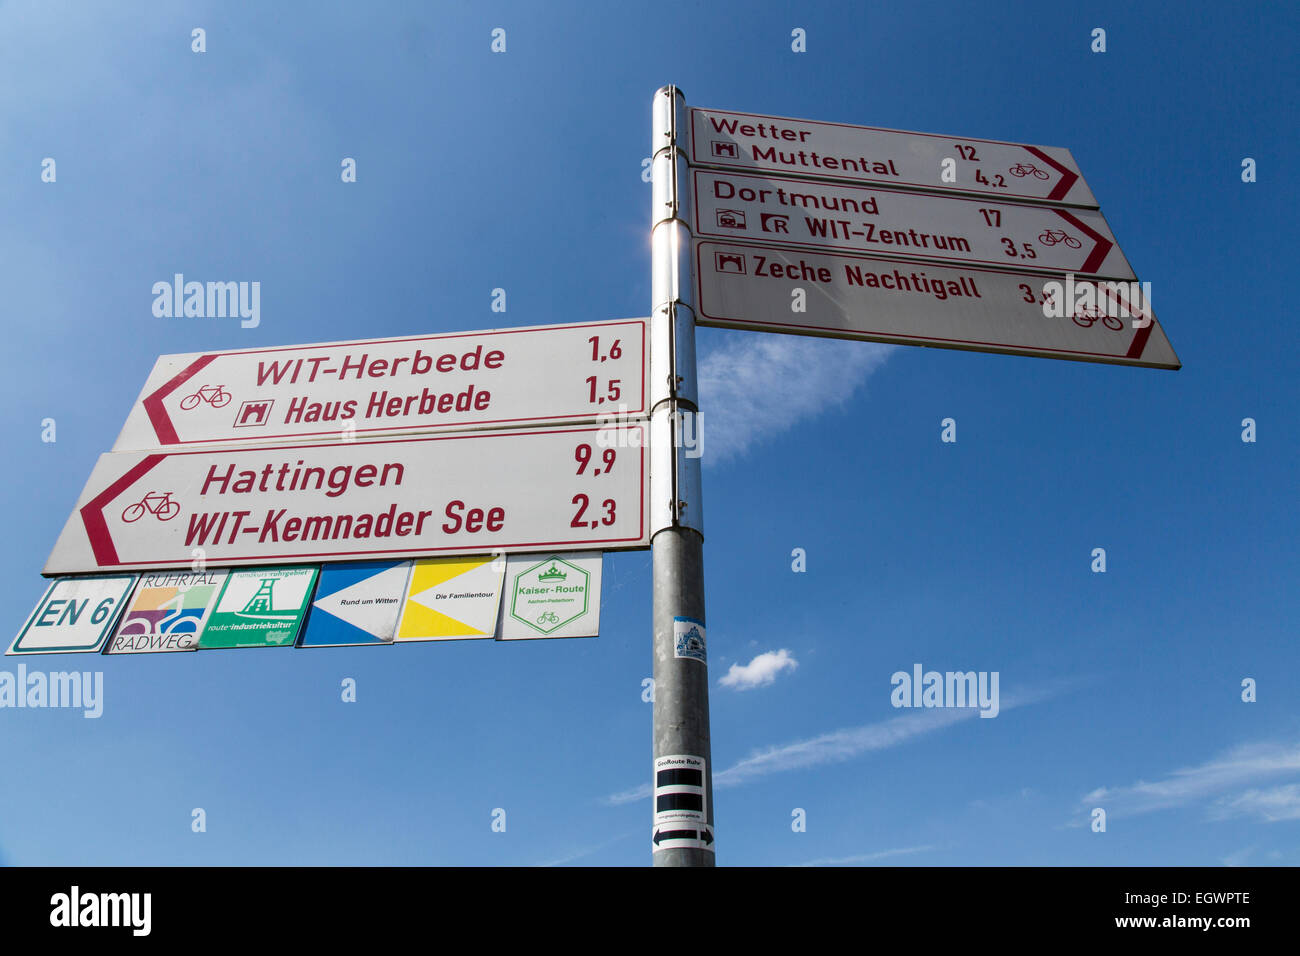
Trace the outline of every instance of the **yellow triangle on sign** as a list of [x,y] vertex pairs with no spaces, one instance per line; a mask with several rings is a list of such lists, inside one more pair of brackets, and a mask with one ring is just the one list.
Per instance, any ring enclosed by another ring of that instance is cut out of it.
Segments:
[[493,557],[468,558],[428,558],[415,561],[395,640],[430,640],[494,636],[503,568],[492,571]]
[[413,601],[408,600],[396,640],[429,639],[474,636],[489,636],[482,632],[463,622],[421,605]]

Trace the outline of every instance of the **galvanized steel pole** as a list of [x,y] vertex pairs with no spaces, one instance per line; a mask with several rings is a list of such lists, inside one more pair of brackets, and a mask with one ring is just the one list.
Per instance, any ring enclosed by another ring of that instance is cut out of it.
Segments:
[[652,791],[654,800],[653,861],[655,866],[711,866],[715,864],[704,593],[702,502],[699,455],[702,450],[696,371],[688,169],[685,150],[689,118],[683,93],[669,85],[655,92],[652,110],[652,190],[651,477],[654,678]]

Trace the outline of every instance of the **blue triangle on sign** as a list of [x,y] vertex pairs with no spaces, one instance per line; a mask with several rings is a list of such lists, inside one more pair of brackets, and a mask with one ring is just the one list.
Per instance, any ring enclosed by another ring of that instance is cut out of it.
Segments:
[[298,646],[306,647],[369,645],[390,643],[393,639],[412,561],[381,561],[377,562],[345,562],[323,565],[308,620]]

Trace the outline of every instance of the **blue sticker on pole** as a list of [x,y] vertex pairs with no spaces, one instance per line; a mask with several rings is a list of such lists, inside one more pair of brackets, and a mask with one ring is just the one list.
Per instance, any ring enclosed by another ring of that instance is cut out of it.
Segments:
[[675,658],[685,658],[707,663],[705,625],[703,621],[690,617],[676,616],[674,622]]
[[351,646],[385,644],[393,642],[412,561],[382,561],[378,562],[345,562],[323,566],[305,630],[298,647]]

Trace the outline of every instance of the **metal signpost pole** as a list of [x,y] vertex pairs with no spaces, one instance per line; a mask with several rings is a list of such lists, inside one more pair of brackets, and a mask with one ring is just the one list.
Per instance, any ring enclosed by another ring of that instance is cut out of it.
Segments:
[[712,866],[715,862],[703,571],[702,504],[698,442],[683,442],[684,435],[699,436],[695,347],[688,170],[685,149],[689,117],[682,92],[670,85],[657,91],[653,102],[652,185],[651,482],[654,678],[653,731],[653,861],[655,866]]

